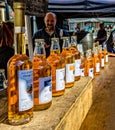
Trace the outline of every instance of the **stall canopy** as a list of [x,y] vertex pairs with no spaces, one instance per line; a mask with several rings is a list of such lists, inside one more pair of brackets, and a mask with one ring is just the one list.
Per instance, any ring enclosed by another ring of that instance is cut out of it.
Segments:
[[67,16],[65,17],[75,17],[73,16],[78,17],[104,17],[102,16],[107,17],[105,16],[110,17],[115,16],[115,0],[49,0],[48,5],[48,10],[51,11],[58,13],[62,13],[63,14]]

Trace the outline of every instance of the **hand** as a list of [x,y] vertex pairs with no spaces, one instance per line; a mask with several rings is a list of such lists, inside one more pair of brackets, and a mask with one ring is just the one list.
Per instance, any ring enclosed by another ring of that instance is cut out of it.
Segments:
[[49,44],[48,46],[46,42],[44,45],[45,48],[49,48],[50,46]]

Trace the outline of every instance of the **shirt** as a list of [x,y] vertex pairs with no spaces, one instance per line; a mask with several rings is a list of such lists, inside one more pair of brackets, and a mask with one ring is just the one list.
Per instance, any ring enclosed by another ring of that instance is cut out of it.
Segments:
[[[32,38],[33,44],[33,49],[35,45],[34,46],[35,41],[34,43],[35,39],[44,39],[46,44],[50,46],[47,48],[45,48],[46,52],[46,56],[47,58],[50,54],[51,40],[51,38],[55,38],[53,37],[59,38],[60,51],[62,51],[62,47],[63,43],[60,35],[60,31],[63,29],[61,29],[56,26],[55,31],[52,35],[50,35],[45,31],[45,27],[43,27],[43,28],[38,30],[33,36]],[[69,33],[65,30],[63,30],[63,36],[69,36]]]

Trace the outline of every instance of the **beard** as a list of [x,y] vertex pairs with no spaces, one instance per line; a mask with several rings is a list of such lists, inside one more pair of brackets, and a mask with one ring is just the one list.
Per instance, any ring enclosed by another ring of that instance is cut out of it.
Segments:
[[54,25],[47,25],[46,28],[50,31],[54,31],[55,29]]

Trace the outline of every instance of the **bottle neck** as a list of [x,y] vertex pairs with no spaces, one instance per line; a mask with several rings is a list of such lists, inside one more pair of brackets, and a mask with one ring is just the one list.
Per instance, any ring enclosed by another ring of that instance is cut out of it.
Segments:
[[14,34],[15,48],[15,54],[26,54],[25,43],[25,14],[24,16],[25,11],[24,13],[25,6],[23,2],[14,2]]
[[43,38],[41,41],[40,39],[38,40],[36,39],[35,43],[34,56],[44,57],[45,58],[46,57],[46,53],[44,45],[44,43]]
[[37,55],[45,56],[45,48],[44,48],[40,46],[35,46],[34,52],[34,56]]
[[71,46],[73,46],[77,47],[77,37],[75,36],[71,36]]
[[51,45],[51,49],[50,50],[51,54],[60,54],[60,48],[59,43],[59,39],[54,38],[53,40],[52,38]]
[[25,42],[25,38],[23,33],[20,33],[16,34],[15,32],[14,36],[15,42],[15,54],[26,54],[26,49]]
[[68,49],[69,49],[71,45],[70,44],[70,43],[69,39],[63,39],[63,50]]

